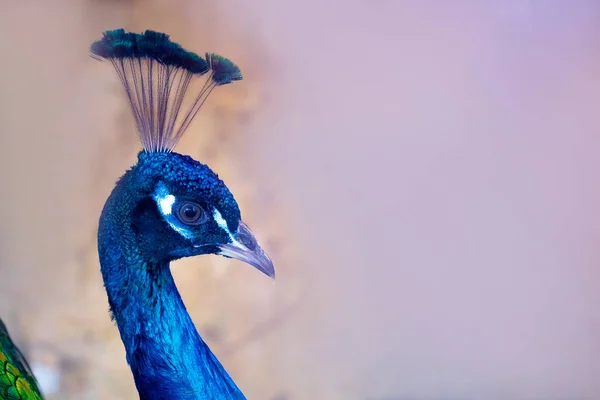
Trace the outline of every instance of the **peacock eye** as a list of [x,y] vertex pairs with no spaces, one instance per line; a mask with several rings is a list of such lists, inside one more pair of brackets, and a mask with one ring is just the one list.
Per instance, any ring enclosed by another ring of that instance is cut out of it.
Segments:
[[206,215],[202,207],[196,203],[190,202],[189,201],[181,204],[178,210],[177,216],[183,223],[192,225],[199,224],[206,221]]

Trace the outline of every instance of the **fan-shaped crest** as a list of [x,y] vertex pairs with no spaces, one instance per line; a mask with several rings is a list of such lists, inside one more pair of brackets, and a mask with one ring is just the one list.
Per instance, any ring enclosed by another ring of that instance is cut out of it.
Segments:
[[[174,148],[213,89],[217,86],[224,85],[243,78],[241,72],[233,62],[217,54],[207,53],[205,59],[182,48],[179,44],[172,42],[167,34],[148,30],[141,34],[126,32],[123,28],[104,32],[103,38],[91,44],[91,53],[94,58],[111,61],[124,87],[135,119],[141,142],[145,150],[151,152],[169,152]],[[209,75],[186,114],[180,115],[183,101],[193,79],[206,75]]]

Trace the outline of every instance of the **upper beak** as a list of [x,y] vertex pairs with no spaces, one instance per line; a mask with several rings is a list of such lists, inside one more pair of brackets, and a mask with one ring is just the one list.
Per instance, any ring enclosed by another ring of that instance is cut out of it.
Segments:
[[247,263],[253,266],[264,273],[271,278],[275,278],[275,272],[273,264],[271,260],[258,243],[254,235],[245,223],[241,221],[240,222],[237,232],[232,235],[232,242],[224,245],[218,245],[221,250],[219,254],[229,258],[237,259]]

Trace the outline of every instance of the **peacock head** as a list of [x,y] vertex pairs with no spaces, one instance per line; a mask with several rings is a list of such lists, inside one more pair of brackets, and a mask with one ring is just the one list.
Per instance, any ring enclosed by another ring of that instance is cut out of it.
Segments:
[[233,195],[221,179],[207,166],[187,156],[172,152],[140,152],[138,164],[128,173],[133,174],[128,181],[136,181],[136,192],[141,194],[132,213],[132,224],[136,236],[135,240],[145,256],[157,261],[163,261],[204,254],[216,254],[241,260],[255,267],[269,276],[274,277],[274,268],[271,260],[263,250],[246,224],[241,220],[239,207]]
[[[273,264],[261,247],[248,227],[241,219],[238,205],[229,189],[209,167],[185,155],[174,153],[173,149],[208,96],[214,88],[243,78],[239,69],[231,60],[208,52],[205,59],[185,50],[170,40],[168,35],[148,30],[142,34],[129,33],[121,29],[105,32],[102,39],[92,44],[91,51],[95,58],[110,61],[115,68],[126,92],[144,150],[138,154],[138,162],[122,179],[117,186],[127,184],[135,194],[130,215],[136,242],[144,255],[154,261],[169,261],[184,257],[205,254],[217,254],[247,262],[272,278],[275,274]],[[180,114],[184,98],[193,80],[202,76],[209,76],[186,113]]]

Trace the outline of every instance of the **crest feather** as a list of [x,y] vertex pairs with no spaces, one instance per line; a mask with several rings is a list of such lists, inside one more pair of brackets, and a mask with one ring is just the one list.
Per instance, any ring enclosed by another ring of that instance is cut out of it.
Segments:
[[[242,79],[241,71],[235,64],[225,57],[212,53],[206,53],[206,59],[182,48],[179,44],[172,42],[167,34],[148,30],[141,34],[126,32],[123,28],[104,32],[103,38],[93,43],[90,49],[93,58],[110,61],[118,74],[127,95],[131,109],[135,119],[141,143],[147,152],[170,152],[178,142],[214,88]],[[183,101],[193,79],[205,75],[209,75],[186,114],[180,115]]]

